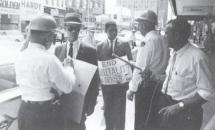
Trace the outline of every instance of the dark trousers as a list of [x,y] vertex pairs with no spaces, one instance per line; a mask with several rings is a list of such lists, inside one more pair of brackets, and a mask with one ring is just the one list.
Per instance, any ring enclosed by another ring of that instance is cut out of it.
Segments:
[[[158,109],[159,109],[156,103],[154,102],[158,100],[158,98],[157,98],[160,92],[161,84],[159,84],[153,81],[149,81],[147,84],[141,85],[139,87],[135,95],[135,116],[134,129],[137,130],[155,130],[153,129],[157,128],[158,122]],[[152,100],[152,96],[154,96],[153,101]],[[150,109],[150,104],[152,101],[151,107]]]
[[[162,120],[162,116],[160,115],[159,119],[160,125],[159,130],[200,130],[201,125],[202,123],[203,115],[203,111],[201,106],[199,105],[195,106],[192,107],[188,108],[187,108],[173,116],[172,118],[166,121]],[[162,93],[159,97],[159,101],[160,109],[164,107],[178,103],[179,101],[172,100],[171,97],[163,94]]]
[[127,85],[123,86],[115,85],[113,86],[102,86],[102,90],[104,102],[104,114],[106,126],[106,130],[124,130],[125,128],[125,118],[126,100],[126,92],[128,87]]
[[34,103],[34,104],[27,102],[29,103],[22,101],[19,111],[18,116],[18,126],[19,130],[60,130],[61,126],[61,120],[59,115],[56,114],[60,113],[58,111],[58,106],[51,104],[51,101],[43,104]]
[[70,119],[66,118],[64,118],[63,128],[60,130],[86,130],[85,121],[86,121],[86,117],[84,114],[81,121],[81,123],[78,123]]

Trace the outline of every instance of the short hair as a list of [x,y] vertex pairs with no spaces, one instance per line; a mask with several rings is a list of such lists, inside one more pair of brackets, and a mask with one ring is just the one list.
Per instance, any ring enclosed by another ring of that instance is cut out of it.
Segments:
[[185,40],[189,40],[188,39],[191,33],[191,25],[189,24],[187,20],[181,18],[178,18],[171,20],[166,24],[172,24],[172,28],[174,32],[175,31],[179,33],[181,37],[185,39]]
[[105,33],[110,26],[115,26],[117,29],[117,25],[115,21],[109,21],[105,23]]

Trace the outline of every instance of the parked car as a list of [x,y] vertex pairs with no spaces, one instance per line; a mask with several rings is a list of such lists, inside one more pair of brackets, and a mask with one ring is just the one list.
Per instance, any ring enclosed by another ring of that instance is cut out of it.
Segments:
[[17,30],[0,30],[0,39],[3,40],[4,39],[12,41],[21,42],[24,40],[24,36],[21,31]]

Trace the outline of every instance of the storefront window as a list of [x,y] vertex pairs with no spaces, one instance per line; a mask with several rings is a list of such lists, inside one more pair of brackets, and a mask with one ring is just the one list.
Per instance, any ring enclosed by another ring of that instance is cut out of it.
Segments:
[[17,30],[19,27],[19,15],[5,14],[1,14],[0,17],[1,15],[0,20],[0,30]]

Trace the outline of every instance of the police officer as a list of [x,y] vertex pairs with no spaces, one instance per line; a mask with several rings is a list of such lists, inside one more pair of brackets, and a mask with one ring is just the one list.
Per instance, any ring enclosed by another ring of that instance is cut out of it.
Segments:
[[[167,65],[168,59],[168,47],[164,40],[160,35],[159,33],[155,31],[155,27],[157,23],[157,16],[153,11],[147,10],[138,18],[135,20],[138,22],[138,26],[139,30],[141,33],[145,38],[145,46],[140,48],[137,55],[136,64],[137,66],[141,67],[144,73],[141,75],[139,70],[135,69],[133,73],[133,77],[129,85],[128,98],[129,100],[133,100],[134,93],[135,95],[135,130],[145,130],[153,129],[155,126],[156,114],[158,117],[158,115],[156,111],[156,106],[152,106],[151,101],[153,97],[155,91],[159,84],[155,80],[151,80],[148,76],[150,70],[155,77],[155,78],[160,80],[163,74],[164,76],[165,72],[165,69]],[[145,75],[143,80],[143,75]]]
[[60,128],[59,120],[57,120],[59,117],[56,104],[53,103],[55,96],[51,91],[51,89],[55,89],[59,93],[61,92],[68,93],[72,91],[72,87],[75,83],[75,77],[74,72],[72,67],[70,67],[71,63],[70,61],[65,62],[65,68],[63,66],[56,56],[47,52],[53,42],[54,38],[54,34],[56,27],[56,22],[52,16],[45,14],[37,17],[31,21],[29,27],[30,31],[30,35],[28,48],[21,52],[16,61],[15,64],[16,79],[22,91],[21,97],[22,101],[18,114],[18,124],[19,130],[59,130]]

